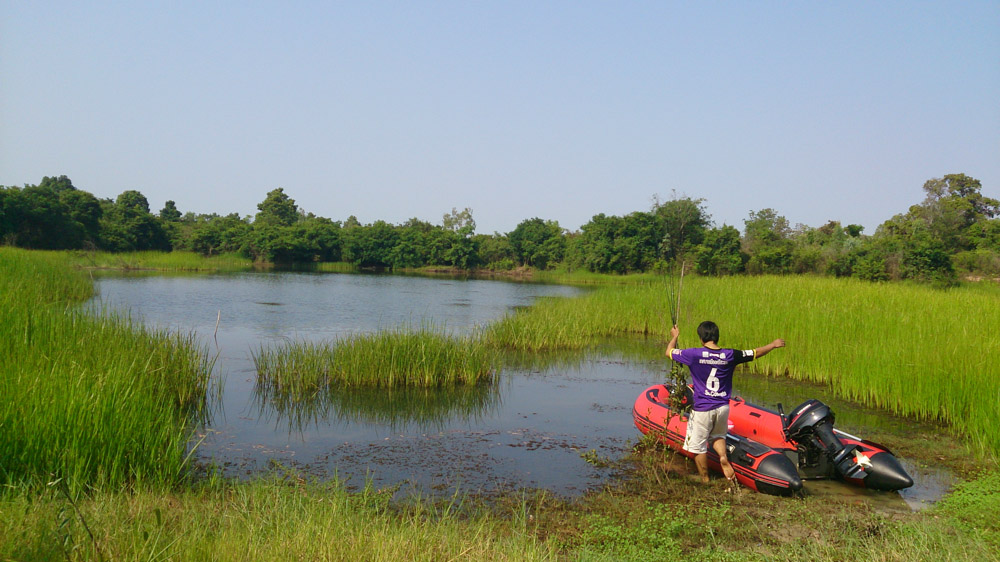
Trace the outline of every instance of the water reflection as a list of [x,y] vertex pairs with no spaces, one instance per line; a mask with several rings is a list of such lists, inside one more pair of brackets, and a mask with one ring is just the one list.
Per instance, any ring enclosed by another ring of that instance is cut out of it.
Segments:
[[459,385],[449,388],[347,389],[327,388],[305,397],[292,398],[286,393],[272,392],[268,386],[256,385],[254,393],[254,412],[259,419],[272,424],[276,428],[287,427],[288,431],[300,433],[336,424],[379,425],[395,431],[411,426],[422,431],[439,430],[453,422],[464,423],[477,422],[494,414],[501,406],[501,395],[496,383],[472,385]]

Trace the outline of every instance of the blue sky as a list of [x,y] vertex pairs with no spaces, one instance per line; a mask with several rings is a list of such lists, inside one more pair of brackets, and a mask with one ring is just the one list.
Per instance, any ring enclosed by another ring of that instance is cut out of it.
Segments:
[[68,175],[77,187],[109,199],[130,188],[143,192],[156,212],[171,198],[182,212],[252,214],[270,189],[281,187],[306,211],[337,220],[404,222],[413,216],[437,224],[451,208],[471,207],[480,233],[509,232],[523,219],[541,217],[574,231],[596,214],[621,215],[650,208],[654,195],[703,197],[715,223],[742,226],[750,212],[771,206],[793,223],[820,226],[830,220],[861,224],[872,234],[879,223],[923,200],[922,183],[949,173],[965,173],[982,180],[984,194],[1000,199],[1000,2],[78,2],[0,2],[0,185],[37,184],[44,175]]

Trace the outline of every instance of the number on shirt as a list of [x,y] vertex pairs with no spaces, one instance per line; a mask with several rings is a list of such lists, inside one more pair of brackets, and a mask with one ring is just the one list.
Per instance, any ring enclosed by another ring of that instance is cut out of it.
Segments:
[[706,381],[706,387],[708,391],[714,392],[718,392],[720,387],[720,380],[716,376],[717,369],[713,368],[710,373]]

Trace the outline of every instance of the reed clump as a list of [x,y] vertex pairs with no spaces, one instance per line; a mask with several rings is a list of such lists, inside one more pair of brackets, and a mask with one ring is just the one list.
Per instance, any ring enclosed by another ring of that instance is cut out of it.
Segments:
[[491,380],[496,371],[496,352],[475,336],[452,336],[437,328],[422,327],[418,329],[399,328],[367,334],[356,334],[333,341],[319,342],[299,341],[277,346],[262,346],[253,356],[258,375],[258,386],[271,396],[307,397],[331,389],[359,388],[436,387],[483,383]]
[[190,337],[145,330],[121,315],[90,315],[77,305],[92,294],[92,285],[86,275],[65,266],[57,256],[0,247],[0,347],[4,354],[0,369],[0,483],[33,486],[60,477],[73,488],[140,483],[170,484],[183,477],[191,425],[204,410],[211,366]]

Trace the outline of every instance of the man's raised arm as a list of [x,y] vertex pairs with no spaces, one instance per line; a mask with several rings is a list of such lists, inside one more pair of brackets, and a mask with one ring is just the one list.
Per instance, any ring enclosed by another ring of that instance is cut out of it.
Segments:
[[679,335],[679,327],[675,324],[671,329],[670,333],[671,337],[670,341],[668,342],[665,354],[668,357],[672,359],[672,352],[676,347]]

